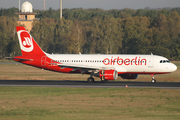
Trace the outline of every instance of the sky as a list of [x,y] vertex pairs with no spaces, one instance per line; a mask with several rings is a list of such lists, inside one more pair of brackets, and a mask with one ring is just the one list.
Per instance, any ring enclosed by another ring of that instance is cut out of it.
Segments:
[[[68,9],[75,8],[81,8],[85,9],[92,8],[100,8],[105,10],[116,9],[122,9],[126,8],[135,9],[143,9],[146,7],[154,8],[175,7],[180,7],[180,0],[63,0],[63,8],[70,8]],[[0,8],[9,8],[14,7],[19,8],[19,0],[0,0]],[[20,0],[20,6],[21,6],[23,2],[28,1],[33,5],[33,9],[38,9],[43,10],[43,0]],[[60,0],[46,0],[46,9],[47,11],[50,7],[56,10],[57,9],[59,9],[60,5]]]

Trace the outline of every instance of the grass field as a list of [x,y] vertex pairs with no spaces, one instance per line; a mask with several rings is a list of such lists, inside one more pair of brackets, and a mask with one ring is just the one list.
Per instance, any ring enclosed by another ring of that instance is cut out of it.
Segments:
[[76,120],[92,120],[96,119],[99,120],[120,120],[118,119],[127,120],[180,120],[180,90],[168,89],[162,89],[140,88],[142,89],[134,88],[85,88],[55,88],[33,87],[0,87],[0,120],[11,120],[38,119],[49,120],[47,119],[56,120],[58,119],[67,120],[71,119]]
[[[29,66],[22,64],[0,64],[0,80],[82,80],[86,81],[89,76],[90,75],[74,74],[66,74],[54,72],[49,71],[45,70],[41,70],[41,69],[30,66]],[[173,72],[174,73],[160,75],[156,75],[155,78],[157,81],[173,82],[180,82],[180,62],[178,61],[179,62],[174,62],[178,67],[177,71]],[[151,76],[149,75],[139,75],[137,79],[136,79],[132,81],[151,81]],[[124,80],[120,77],[118,77],[117,81],[127,81],[126,79]],[[100,78],[95,77],[96,82],[97,81],[100,81]]]
[[[164,89],[142,88],[63,88],[41,87],[0,87],[0,120],[40,120],[38,119],[47,120],[67,120],[71,119],[76,120],[118,120],[120,119],[125,120],[180,120],[180,89]],[[0,79],[5,80],[82,80],[86,81],[89,76],[87,75],[65,74],[47,71],[32,67],[20,64],[0,64]],[[156,77],[157,81],[169,81],[167,82],[176,81],[180,82],[180,62],[174,62],[178,65],[178,70],[174,73],[163,75],[157,75]],[[151,81],[151,76],[149,75],[140,75],[136,81]],[[120,78],[117,80],[122,81]],[[97,77],[96,80],[100,80]]]

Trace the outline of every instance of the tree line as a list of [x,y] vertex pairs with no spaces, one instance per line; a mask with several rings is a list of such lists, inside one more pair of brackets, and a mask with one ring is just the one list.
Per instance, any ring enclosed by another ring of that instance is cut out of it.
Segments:
[[[49,53],[72,54],[78,54],[79,52],[83,54],[96,54],[94,53],[103,54],[151,54],[151,53],[164,56],[172,60],[180,60],[180,12],[179,8],[175,8],[168,10],[163,9],[161,10],[146,10],[142,9],[138,10],[127,9],[119,10],[110,10],[106,11],[101,9],[63,9],[63,18],[59,21],[59,11],[51,9],[46,11],[42,11],[36,10],[37,16],[41,19],[33,21],[33,27],[30,33],[40,46],[45,51]],[[0,14],[0,58],[4,58],[8,56],[12,57],[21,54],[15,28],[17,24],[17,14],[16,16]]]

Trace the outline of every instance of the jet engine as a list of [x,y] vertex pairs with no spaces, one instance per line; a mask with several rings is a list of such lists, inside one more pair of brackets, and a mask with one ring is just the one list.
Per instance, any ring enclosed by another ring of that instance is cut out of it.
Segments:
[[120,78],[127,79],[136,79],[138,76],[138,74],[124,74],[120,75],[122,77]]
[[102,70],[100,71],[99,72],[99,76],[101,79],[102,80],[116,80],[118,76],[118,74],[116,70]]

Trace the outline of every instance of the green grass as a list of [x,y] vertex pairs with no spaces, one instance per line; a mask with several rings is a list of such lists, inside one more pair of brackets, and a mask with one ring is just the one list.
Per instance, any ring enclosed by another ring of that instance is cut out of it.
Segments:
[[67,120],[71,119],[76,120],[86,120],[84,119],[93,120],[95,119],[100,120],[118,119],[135,120],[141,120],[139,119],[148,120],[180,120],[180,95],[180,90],[162,89],[140,88],[141,89],[135,88],[56,88],[34,87],[0,87],[0,119],[3,120],[35,119],[41,119],[45,120],[52,119],[58,119]]

